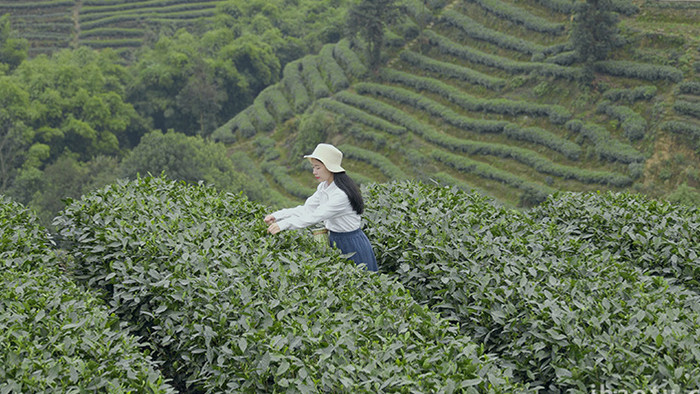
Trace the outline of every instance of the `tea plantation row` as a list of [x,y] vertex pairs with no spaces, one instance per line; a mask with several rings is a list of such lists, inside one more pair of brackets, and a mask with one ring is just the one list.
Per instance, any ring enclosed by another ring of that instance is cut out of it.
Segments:
[[325,249],[302,231],[278,237],[268,235],[262,219],[266,208],[238,196],[218,194],[214,189],[151,178],[110,186],[71,204],[55,222],[73,259],[70,270],[93,289],[102,293],[109,306],[152,348],[152,355],[162,363],[160,368],[178,390],[190,392],[459,392],[513,391],[496,358],[485,355],[478,346],[445,319],[417,304],[403,286],[386,276],[366,273],[334,252]]
[[[15,280],[0,293],[0,323],[4,329],[0,341],[2,380],[0,391],[110,387],[114,390],[212,392],[590,392],[590,387],[633,390],[650,388],[684,390],[700,388],[700,301],[698,294],[700,242],[700,214],[697,209],[675,207],[627,194],[559,194],[526,213],[499,207],[480,195],[407,181],[363,187],[367,206],[365,225],[381,266],[382,274],[367,273],[342,258],[339,253],[315,242],[304,230],[269,236],[261,219],[267,209],[240,196],[219,193],[210,187],[171,182],[161,177],[114,184],[71,203],[55,221],[63,250],[56,253],[42,228],[21,207],[3,200],[1,264],[13,275],[37,277],[44,271],[62,279],[49,286],[37,286],[44,296],[22,290]],[[41,369],[42,362],[15,364],[41,354],[60,367]],[[69,319],[63,311],[76,306],[92,309]],[[36,350],[43,339],[60,350]],[[60,352],[75,348],[82,351],[65,358]],[[109,356],[94,352],[111,348]],[[75,372],[69,365],[87,366]]]

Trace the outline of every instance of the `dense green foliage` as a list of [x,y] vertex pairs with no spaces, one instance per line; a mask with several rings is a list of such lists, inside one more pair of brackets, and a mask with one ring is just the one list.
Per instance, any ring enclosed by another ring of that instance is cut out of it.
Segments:
[[407,290],[387,277],[363,271],[337,253],[319,245],[307,234],[298,231],[277,236],[265,235],[264,207],[241,197],[219,192],[203,185],[192,186],[159,178],[147,178],[132,182],[120,182],[75,201],[55,221],[76,263],[69,267],[92,288],[101,291],[119,317],[130,323],[153,349],[153,355],[162,362],[162,370],[180,390],[211,392],[227,391],[260,392],[280,391],[301,392],[333,391],[338,392],[463,392],[512,391],[495,358],[486,355],[447,321],[415,303]]
[[76,285],[65,273],[58,256],[51,250],[53,243],[48,234],[31,212],[20,205],[3,197],[0,203],[0,311],[0,392],[57,392],[100,391],[119,392],[132,391],[162,393],[174,392],[158,371],[156,363],[143,353],[139,343],[97,297]]
[[633,391],[646,388],[685,390],[698,389],[700,372],[698,291],[700,244],[700,211],[656,202],[628,194],[563,194],[554,196],[529,213],[501,208],[477,194],[410,183],[399,183],[368,188],[367,228],[382,270],[391,273],[410,290],[415,299],[459,324],[463,332],[482,342],[488,350],[496,353],[513,368],[516,379],[547,391],[587,392],[591,387]]

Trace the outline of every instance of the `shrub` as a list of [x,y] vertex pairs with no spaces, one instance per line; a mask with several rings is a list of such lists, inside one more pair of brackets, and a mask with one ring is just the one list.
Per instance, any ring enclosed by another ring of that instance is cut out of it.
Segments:
[[599,72],[615,76],[640,79],[650,81],[667,80],[673,82],[680,82],[683,78],[683,73],[675,67],[657,65],[627,61],[620,61],[608,60],[594,63],[595,70]]
[[336,60],[345,70],[346,74],[353,78],[361,78],[366,75],[368,70],[364,63],[360,59],[357,53],[351,48],[349,40],[343,39],[335,45],[333,53]]
[[318,56],[306,56],[300,60],[300,64],[302,68],[300,71],[305,80],[311,94],[314,99],[317,99],[330,96],[331,93],[319,71],[318,64]]
[[700,126],[684,122],[676,121],[666,121],[661,124],[660,127],[663,130],[669,131],[673,133],[679,134],[683,134],[695,138],[700,138]]
[[684,81],[678,84],[678,89],[680,93],[685,94],[700,96],[700,82],[692,81]]
[[0,327],[0,392],[11,392],[146,391],[154,393],[170,393],[174,392],[158,371],[156,363],[143,353],[137,338],[122,329],[118,319],[108,313],[106,307],[91,293],[80,288],[66,276],[52,248],[53,243],[45,229],[39,225],[35,215],[20,205],[1,196],[0,206]]
[[634,141],[643,138],[647,127],[647,122],[643,117],[627,106],[613,105],[609,101],[605,101],[598,106],[598,112],[604,113],[616,119],[620,122],[625,135],[629,140]]
[[469,83],[486,87],[487,89],[498,90],[505,86],[506,82],[504,79],[492,76],[464,67],[451,63],[439,61],[409,50],[405,50],[400,53],[400,57],[403,61],[423,70],[431,72],[443,76],[458,79]]
[[283,83],[293,103],[294,111],[297,113],[303,112],[311,103],[311,99],[308,91],[303,81],[301,74],[301,61],[295,61],[289,63],[284,67],[282,83]]
[[587,138],[593,143],[595,151],[600,158],[613,162],[619,162],[627,164],[635,162],[640,162],[644,161],[644,156],[638,151],[628,144],[624,144],[610,135],[609,131],[603,127],[599,125],[591,123],[584,123],[577,119],[566,122],[566,127],[572,131],[578,133]]
[[320,72],[324,75],[329,85],[332,92],[336,92],[346,88],[350,85],[349,81],[343,70],[334,58],[333,53],[335,44],[325,44],[322,48],[319,54],[319,66]]
[[440,20],[458,28],[468,36],[475,39],[491,43],[501,48],[507,49],[530,55],[544,51],[545,47],[539,44],[531,42],[494,30],[488,28],[482,25],[465,15],[456,11],[450,9],[443,12]]
[[385,176],[391,180],[400,180],[408,178],[404,172],[387,158],[378,153],[347,144],[344,144],[338,147],[344,154],[344,156],[357,160],[365,162],[379,169]]
[[560,35],[564,33],[566,27],[562,24],[553,22],[530,13],[526,10],[509,3],[498,0],[475,0],[481,7],[499,17],[516,24],[524,26],[528,30],[555,35]]
[[292,117],[294,113],[289,103],[283,93],[279,83],[268,87],[261,92],[255,100],[256,101],[261,100],[265,108],[270,108],[272,114],[275,118],[276,122],[282,122]]
[[602,96],[606,99],[614,102],[619,101],[624,101],[631,104],[639,100],[651,100],[657,94],[657,88],[653,85],[644,85],[629,89],[611,89],[605,92]]
[[119,315],[131,321],[154,347],[154,354],[163,360],[162,370],[174,378],[182,391],[212,392],[229,391],[244,392],[319,391],[323,392],[432,391],[508,392],[516,388],[507,383],[495,359],[480,352],[479,348],[437,315],[416,304],[402,286],[382,275],[366,272],[342,257],[338,251],[320,247],[307,233],[291,231],[275,236],[265,235],[264,207],[233,195],[224,195],[204,186],[190,186],[154,177],[101,189],[72,204],[57,221],[62,235],[73,244],[70,251],[76,258],[76,272],[81,272],[90,285],[103,290]]
[[684,100],[675,100],[677,101],[673,104],[673,108],[677,113],[693,117],[700,120],[700,103],[697,103]]
[[439,188],[404,182],[369,187],[366,193],[370,203],[367,208],[368,236],[372,239],[380,266],[403,283],[417,300],[459,323],[461,328],[513,365],[516,380],[551,391],[581,391],[601,386],[610,391],[633,390],[643,381],[646,387],[679,391],[696,389],[700,372],[700,353],[691,350],[700,345],[698,295],[676,279],[656,276],[639,265],[640,256],[658,271],[663,264],[675,262],[677,267],[698,266],[698,212],[641,201],[637,204],[629,195],[577,193],[555,195],[534,211],[521,212],[495,206],[479,195],[463,193],[453,188]]
[[389,134],[398,135],[402,135],[406,133],[406,128],[396,125],[381,118],[371,115],[364,111],[338,101],[330,99],[319,100],[319,105],[323,108],[335,113],[341,114],[355,122],[361,123],[373,128],[383,131]]

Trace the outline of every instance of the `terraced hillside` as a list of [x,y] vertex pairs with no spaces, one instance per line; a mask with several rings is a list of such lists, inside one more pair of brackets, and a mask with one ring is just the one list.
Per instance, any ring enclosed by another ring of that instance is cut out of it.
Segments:
[[[366,71],[360,46],[344,41],[324,47],[320,53],[286,65],[282,81],[264,91],[252,105],[215,131],[214,138],[229,144],[238,155],[247,154],[259,166],[258,178],[294,202],[312,191],[314,181],[307,175],[298,154],[323,139],[337,144],[346,153],[346,169],[363,183],[401,178],[420,178],[482,191],[514,206],[529,206],[555,190],[591,191],[631,189],[662,197],[682,182],[697,186],[700,177],[698,104],[700,19],[695,3],[634,4],[617,1],[617,11],[622,15],[621,30],[628,43],[609,60],[595,63],[595,79],[590,87],[578,81],[584,68],[574,62],[571,42],[571,2],[553,0],[455,0],[427,10],[421,1],[407,2],[410,19],[390,35],[386,66],[376,76]],[[410,37],[410,42],[391,42],[397,37]]]
[[141,46],[150,33],[157,32],[163,25],[173,30],[183,27],[190,27],[201,24],[214,14],[216,7],[222,0],[199,0],[195,1],[177,0],[55,0],[32,1],[18,0],[1,0],[0,5],[0,13],[10,13],[13,17],[13,26],[21,35],[29,40],[32,45],[30,55],[50,52],[63,48],[81,46],[89,46],[95,48],[109,47],[121,51]]

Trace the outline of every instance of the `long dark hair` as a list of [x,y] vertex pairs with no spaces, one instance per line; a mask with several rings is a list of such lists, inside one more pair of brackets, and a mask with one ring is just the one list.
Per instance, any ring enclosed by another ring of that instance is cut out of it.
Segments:
[[359,188],[355,181],[351,178],[344,172],[340,172],[338,173],[334,173],[333,181],[337,186],[339,188],[346,193],[350,202],[352,208],[358,215],[363,213],[364,209],[364,202]]

